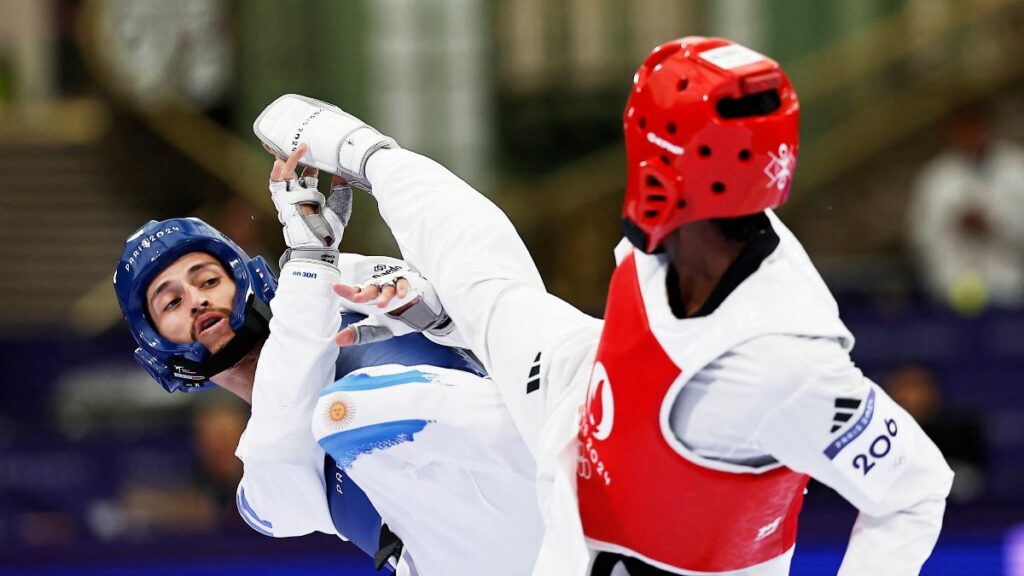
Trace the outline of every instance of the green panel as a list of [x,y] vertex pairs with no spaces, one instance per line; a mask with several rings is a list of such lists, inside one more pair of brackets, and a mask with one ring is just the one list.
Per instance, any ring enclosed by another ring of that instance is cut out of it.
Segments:
[[764,4],[764,17],[768,28],[766,38],[770,54],[785,65],[796,61],[802,57],[815,52],[845,37],[856,36],[866,27],[872,25],[880,19],[899,12],[904,9],[907,0],[762,0]]
[[369,110],[367,92],[362,84],[369,76],[368,70],[370,63],[368,56],[370,30],[368,24],[369,19],[367,3],[374,0],[305,0],[318,8],[318,18],[310,28],[310,41],[315,54],[312,61],[316,67],[316,89],[325,99],[341,104],[344,109],[358,116],[365,116]]
[[238,30],[237,130],[247,134],[253,120],[268,102],[285,93],[301,93],[336,102],[357,115],[366,111],[366,94],[358,80],[366,77],[366,9],[365,0],[244,0],[236,3]]
[[819,50],[834,40],[841,31],[842,7],[842,0],[766,0],[763,14],[768,28],[765,38],[769,54],[784,65],[790,64],[802,56]]

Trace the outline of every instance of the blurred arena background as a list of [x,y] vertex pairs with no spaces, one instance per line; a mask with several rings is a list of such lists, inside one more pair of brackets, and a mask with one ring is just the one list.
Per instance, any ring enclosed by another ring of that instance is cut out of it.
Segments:
[[[801,238],[835,293],[858,342],[853,355],[862,368],[918,417],[958,472],[942,538],[924,575],[1024,576],[1024,294],[1000,289],[971,263],[986,258],[985,238],[1002,237],[1004,275],[1024,274],[1024,215],[1024,179],[1010,154],[1001,193],[1020,202],[988,207],[981,189],[970,206],[951,207],[945,228],[924,222],[935,209],[924,175],[939,155],[970,147],[980,166],[996,144],[1010,150],[1024,140],[1024,0],[0,0],[0,505],[0,574],[249,574],[372,573],[355,549],[327,535],[278,542],[251,532],[235,514],[232,493],[242,470],[233,453],[247,408],[229,395],[169,396],[136,367],[109,280],[124,238],[146,220],[196,214],[214,223],[250,251],[275,261],[284,244],[264,186],[271,162],[251,134],[250,124],[265,104],[284,92],[298,92],[341,104],[409,147],[445,163],[504,207],[527,240],[551,290],[593,313],[600,313],[613,260],[624,175],[621,114],[635,67],[655,44],[683,35],[725,35],[779,60],[791,75],[802,103],[802,144],[794,192],[780,213]],[[855,512],[825,487],[813,485],[803,515],[793,574],[835,574]],[[350,252],[396,253],[368,195],[359,195],[344,245]],[[958,259],[967,264],[937,281],[935,268]],[[980,252],[952,253],[971,242]]]

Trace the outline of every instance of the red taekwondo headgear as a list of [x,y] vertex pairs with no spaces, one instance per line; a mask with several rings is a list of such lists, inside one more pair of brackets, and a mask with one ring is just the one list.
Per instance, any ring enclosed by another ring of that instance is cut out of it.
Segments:
[[731,41],[719,38],[688,37],[663,44],[654,50],[637,71],[624,116],[624,127],[628,167],[623,219],[624,232],[634,245],[648,253],[655,251],[667,234],[682,224],[694,221],[748,215],[781,205],[788,198],[797,157],[799,104],[789,80],[777,62]]

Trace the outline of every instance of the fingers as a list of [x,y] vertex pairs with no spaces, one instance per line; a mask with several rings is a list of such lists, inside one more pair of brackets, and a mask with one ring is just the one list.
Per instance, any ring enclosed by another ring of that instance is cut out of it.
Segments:
[[394,285],[389,284],[381,287],[380,290],[380,296],[377,303],[377,308],[385,308],[390,304],[391,300],[395,297],[397,290]]
[[376,285],[372,284],[364,286],[349,285],[342,283],[335,283],[332,288],[336,294],[353,303],[362,304],[375,301],[377,308],[387,308],[394,298],[404,298],[409,294],[410,285],[407,279],[400,278],[393,284]]
[[283,164],[279,179],[287,180],[291,180],[296,178],[295,170],[301,157],[305,154],[307,147],[305,143],[299,145]]
[[370,323],[364,321],[351,326],[355,332],[355,344],[367,344],[387,340],[394,336],[393,332],[388,327]]
[[359,292],[352,300],[357,303],[365,303],[376,299],[380,294],[380,286],[374,285],[370,285],[359,288]]
[[348,326],[335,335],[334,341],[337,346],[342,347],[350,346],[355,344],[357,335],[354,327]]
[[271,181],[278,182],[283,181],[282,177],[285,163],[279,159],[275,159],[273,167],[271,173],[270,177]]
[[337,334],[334,339],[335,343],[340,347],[366,344],[388,340],[394,336],[393,332],[386,327],[374,324],[368,324],[364,321],[347,327]]
[[335,293],[345,299],[352,301],[353,299],[359,291],[359,287],[352,286],[342,283],[334,283],[333,288]]
[[341,283],[336,283],[333,287],[335,293],[352,302],[362,304],[373,300],[380,295],[380,287],[376,285],[370,285],[363,287],[349,285]]
[[[295,170],[299,160],[305,152],[307,148],[306,144],[300,144],[287,160],[283,160],[275,157],[274,164],[271,173],[270,181],[280,181],[295,179]],[[314,168],[307,168],[302,171],[305,178],[308,170],[312,170],[311,176],[316,176],[318,171]]]

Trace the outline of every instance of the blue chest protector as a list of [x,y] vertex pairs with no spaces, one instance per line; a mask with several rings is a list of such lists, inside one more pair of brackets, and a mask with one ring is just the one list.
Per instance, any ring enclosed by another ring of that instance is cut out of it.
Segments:
[[[392,555],[397,558],[401,552],[402,542],[383,524],[380,516],[362,489],[358,487],[328,453],[325,457],[324,471],[330,514],[336,529],[367,554],[373,557],[378,571]],[[485,372],[480,365],[465,352],[435,344],[418,333],[414,333],[384,341],[365,345],[341,348],[336,363],[336,381],[356,369],[387,364],[416,365],[421,364],[464,371],[483,376]],[[360,314],[344,314],[341,328],[364,319]]]

